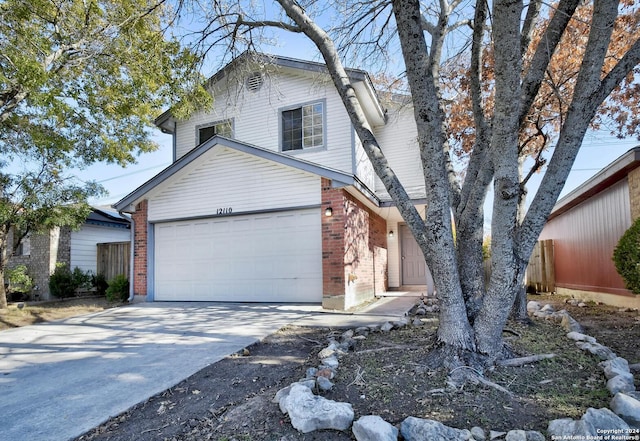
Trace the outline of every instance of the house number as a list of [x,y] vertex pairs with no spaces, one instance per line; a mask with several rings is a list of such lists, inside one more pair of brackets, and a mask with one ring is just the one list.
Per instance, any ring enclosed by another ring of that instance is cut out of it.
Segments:
[[217,215],[227,214],[231,214],[232,212],[232,208],[230,207],[226,208],[218,208],[216,212]]

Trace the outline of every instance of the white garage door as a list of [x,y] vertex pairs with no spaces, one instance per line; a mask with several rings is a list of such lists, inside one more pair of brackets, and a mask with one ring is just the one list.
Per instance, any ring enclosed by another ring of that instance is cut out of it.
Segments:
[[155,241],[154,294],[157,301],[222,301],[245,302],[322,302],[322,263],[321,218],[319,209],[301,210],[245,216],[223,217],[155,224]]

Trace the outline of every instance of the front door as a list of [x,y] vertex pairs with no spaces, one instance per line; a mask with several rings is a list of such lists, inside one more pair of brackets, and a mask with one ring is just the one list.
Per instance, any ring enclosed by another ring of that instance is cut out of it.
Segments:
[[406,225],[400,225],[400,234],[402,278],[402,285],[426,285],[429,293],[433,293],[433,280],[430,272],[427,266],[422,252],[415,239]]

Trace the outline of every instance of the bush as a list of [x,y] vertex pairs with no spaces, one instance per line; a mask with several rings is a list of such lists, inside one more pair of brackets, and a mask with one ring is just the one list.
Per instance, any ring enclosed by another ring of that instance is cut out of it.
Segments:
[[74,281],[73,275],[66,264],[62,263],[57,263],[54,272],[50,277],[49,282],[49,290],[52,296],[62,299],[75,296],[75,291],[76,287]]
[[91,284],[96,290],[96,294],[100,296],[106,296],[106,291],[109,285],[104,274],[92,275],[92,280]]
[[14,268],[6,272],[8,283],[8,298],[12,301],[23,301],[28,299],[33,286],[33,280],[27,273],[27,267],[24,265],[19,265]]
[[112,302],[117,301],[121,301],[123,302],[127,300],[129,296],[129,282],[125,275],[118,275],[111,280],[108,287],[106,291],[106,297],[108,301]]
[[61,298],[67,298],[76,296],[78,289],[85,289],[87,290],[92,288],[93,275],[91,271],[82,271],[79,267],[75,267],[71,272],[65,263],[57,263],[55,271],[50,277],[49,286],[50,292],[54,297]]
[[632,225],[621,237],[613,253],[613,261],[618,272],[623,279],[627,288],[635,294],[640,294],[640,217]]

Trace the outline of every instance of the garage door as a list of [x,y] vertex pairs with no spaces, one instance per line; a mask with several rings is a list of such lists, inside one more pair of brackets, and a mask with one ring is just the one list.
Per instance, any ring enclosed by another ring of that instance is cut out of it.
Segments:
[[246,302],[322,302],[321,217],[319,209],[310,209],[255,215],[211,218],[198,220],[159,223],[154,226],[155,239],[154,294],[157,301],[223,301]]

